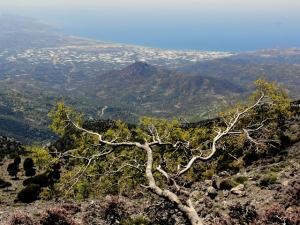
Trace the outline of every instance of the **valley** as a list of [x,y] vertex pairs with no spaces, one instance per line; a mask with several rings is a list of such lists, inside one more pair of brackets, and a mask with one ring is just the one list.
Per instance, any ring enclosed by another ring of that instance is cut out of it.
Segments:
[[[300,50],[296,48],[289,48],[285,49],[275,48],[243,53],[159,49],[98,41],[59,34],[59,28],[43,24],[37,20],[6,14],[0,17],[0,107],[0,118],[7,119],[14,122],[15,126],[0,125],[0,129],[3,135],[9,135],[26,143],[43,142],[52,140],[53,134],[49,134],[48,127],[50,121],[47,115],[57,102],[63,100],[77,111],[85,113],[85,120],[104,119],[120,119],[134,124],[143,116],[148,116],[169,118],[174,117],[193,122],[214,117],[219,112],[231,106],[237,102],[244,102],[253,88],[253,82],[263,75],[270,81],[274,81],[288,89],[293,100],[300,98],[299,84],[300,68]],[[24,128],[21,133],[15,128],[19,125]],[[28,137],[24,139],[22,133],[26,133]],[[150,73],[147,68],[152,68]]]

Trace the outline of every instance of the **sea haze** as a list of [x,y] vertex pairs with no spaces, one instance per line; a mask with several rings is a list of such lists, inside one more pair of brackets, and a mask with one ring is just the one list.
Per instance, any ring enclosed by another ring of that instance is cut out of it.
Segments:
[[222,13],[194,12],[157,12],[153,11],[145,12],[112,10],[82,11],[73,12],[69,11],[58,11],[45,13],[41,12],[33,12],[32,16],[40,19],[45,22],[55,24],[64,28],[58,32],[65,34],[99,40],[120,43],[144,46],[168,49],[181,49],[236,52],[251,51],[263,48],[272,47],[300,47],[300,26],[295,15],[286,15],[284,18],[277,15],[268,14],[270,15],[261,14],[255,15]]

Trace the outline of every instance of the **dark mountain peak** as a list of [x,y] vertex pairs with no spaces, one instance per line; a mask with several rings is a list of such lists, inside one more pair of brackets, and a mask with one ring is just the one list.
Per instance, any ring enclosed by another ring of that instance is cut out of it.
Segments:
[[118,71],[114,71],[114,74],[118,73],[119,78],[127,79],[128,78],[147,77],[149,77],[153,75],[154,74],[158,73],[158,69],[155,67],[150,65],[145,62],[136,62],[124,68],[123,69]]

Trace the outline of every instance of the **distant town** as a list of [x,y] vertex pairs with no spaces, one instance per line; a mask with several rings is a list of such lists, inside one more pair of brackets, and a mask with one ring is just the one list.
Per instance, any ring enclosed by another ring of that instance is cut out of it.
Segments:
[[[96,63],[106,64],[106,67],[102,67],[102,70],[119,69],[124,67],[136,61],[146,61],[152,65],[162,68],[166,67],[169,68],[174,68],[195,62],[227,57],[233,55],[232,53],[226,52],[195,51],[191,50],[168,50],[151,48],[102,42],[91,41],[91,45],[82,44],[72,45],[62,45],[55,47],[37,47],[22,49],[5,49],[0,52],[0,57],[1,61],[12,62],[24,61],[25,60],[33,64],[38,64],[44,62],[52,62],[53,66],[60,66],[72,63],[83,63],[88,67],[90,63]],[[87,42],[84,38],[83,42]]]

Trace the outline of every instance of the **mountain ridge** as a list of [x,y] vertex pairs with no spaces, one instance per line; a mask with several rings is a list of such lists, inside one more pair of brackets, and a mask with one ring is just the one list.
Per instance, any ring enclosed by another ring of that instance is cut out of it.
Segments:
[[145,107],[145,110],[138,109],[142,115],[146,115],[150,113],[159,112],[165,112],[164,116],[171,116],[177,113],[181,114],[185,112],[191,111],[191,108],[203,105],[207,105],[209,101],[222,102],[224,98],[228,98],[235,97],[244,92],[244,90],[238,86],[233,84],[225,79],[217,78],[213,78],[191,74],[185,74],[166,69],[159,69],[144,62],[137,62],[120,70],[113,71],[92,79],[92,82],[88,85],[91,93],[98,93],[95,95],[103,101],[111,99],[111,104],[122,105],[126,106],[129,108],[136,109],[140,106]]

